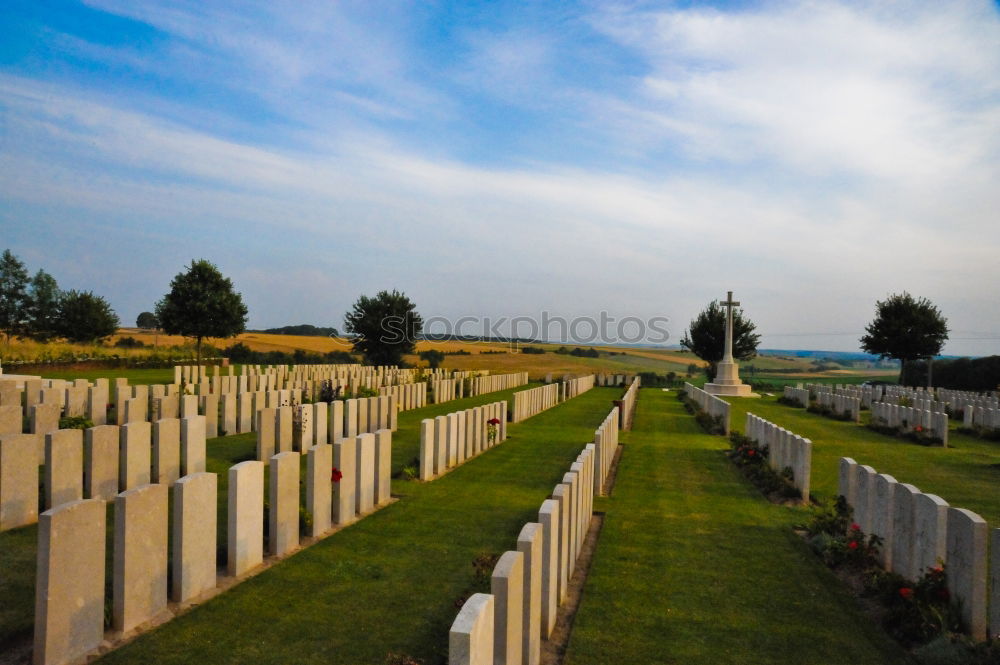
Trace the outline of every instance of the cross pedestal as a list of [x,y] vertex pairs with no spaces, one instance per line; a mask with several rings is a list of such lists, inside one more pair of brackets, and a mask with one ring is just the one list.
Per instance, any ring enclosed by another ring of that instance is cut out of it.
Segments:
[[703,388],[706,392],[716,395],[749,397],[753,394],[750,386],[742,383],[738,373],[738,366],[733,357],[732,352],[733,317],[733,307],[740,305],[739,301],[733,301],[731,290],[727,295],[727,300],[721,304],[727,309],[727,314],[725,332],[725,347],[723,359],[717,365],[716,377],[712,383],[706,383]]

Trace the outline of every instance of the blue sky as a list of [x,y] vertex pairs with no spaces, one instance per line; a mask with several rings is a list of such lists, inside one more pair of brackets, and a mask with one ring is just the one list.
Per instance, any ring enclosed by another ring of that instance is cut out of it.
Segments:
[[253,328],[305,322],[337,326],[357,295],[391,287],[408,292],[425,316],[522,315],[670,317],[673,341],[705,303],[733,289],[771,347],[852,350],[878,299],[903,288],[937,302],[955,331],[945,352],[979,354],[1000,352],[1000,224],[1000,15],[994,2],[490,2],[61,2],[7,1],[0,29],[0,217],[4,242],[34,270],[43,266],[67,288],[90,288],[108,297],[126,324],[165,293],[171,277],[193,258],[212,259],[245,295]]

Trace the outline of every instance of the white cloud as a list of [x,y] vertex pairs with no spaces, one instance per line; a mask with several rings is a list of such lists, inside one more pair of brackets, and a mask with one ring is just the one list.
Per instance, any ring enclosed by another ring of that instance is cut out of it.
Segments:
[[[149,98],[117,97],[87,88],[0,74],[4,150],[0,155],[0,200],[31,210],[57,211],[153,238],[159,252],[186,257],[205,242],[253,292],[251,303],[262,326],[340,314],[359,292],[401,285],[430,313],[564,311],[673,316],[680,330],[706,301],[734,288],[767,334],[861,330],[875,299],[905,288],[938,301],[957,330],[1000,329],[1000,312],[984,307],[1000,274],[1000,230],[994,222],[1000,203],[1000,55],[996,11],[986,3],[959,3],[955,7],[832,3],[766,4],[740,13],[692,9],[639,13],[602,4],[590,23],[638,61],[632,75],[609,87],[559,78],[559,64],[573,54],[558,35],[507,30],[475,33],[469,67],[429,77],[407,43],[393,42],[399,25],[380,26],[339,6],[275,16],[273,27],[218,8],[95,1],[98,6],[148,22],[172,36],[171,49],[185,49],[209,78],[233,71],[225,85],[249,86],[290,119],[277,136],[233,138],[251,122],[233,108],[224,129],[213,129],[211,112],[171,100],[168,113]],[[580,137],[575,150],[557,159],[543,149],[460,158],[447,121],[468,102],[442,84],[454,78],[532,114],[544,123],[572,122]],[[125,307],[148,308],[149,293],[123,283]],[[421,139],[373,121],[389,117],[413,119]],[[113,243],[86,249],[110,264],[122,260]],[[580,152],[597,145],[600,158],[577,163]],[[97,49],[91,58],[134,56]]]

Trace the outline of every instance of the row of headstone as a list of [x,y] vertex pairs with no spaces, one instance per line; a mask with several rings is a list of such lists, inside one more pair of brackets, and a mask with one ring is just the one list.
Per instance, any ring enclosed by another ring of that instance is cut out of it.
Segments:
[[[944,563],[949,594],[960,609],[964,628],[977,640],[1000,637],[1000,529],[992,529],[992,537],[987,523],[980,515],[965,509],[952,507],[941,497],[921,492],[917,487],[904,483],[850,458],[840,458],[838,491],[854,510],[854,520],[865,534],[876,534],[882,539],[880,565],[914,583],[930,569]],[[991,552],[992,562],[988,567],[988,548]]]
[[424,382],[417,383],[406,383],[389,386],[384,386],[379,389],[380,396],[394,397],[398,406],[398,411],[407,411],[417,408],[421,408],[427,405],[428,388],[428,384]]
[[506,419],[507,401],[500,401],[429,419],[422,420],[420,434],[419,479],[429,481],[506,440]]
[[513,393],[513,401],[511,415],[511,422],[517,423],[559,404],[563,399],[563,384],[551,384]]
[[462,381],[454,379],[434,379],[429,382],[430,388],[434,398],[434,403],[438,404],[462,398],[463,396],[463,386]]
[[969,407],[976,409],[1000,409],[1000,399],[994,394],[982,394],[973,392],[938,388],[936,392],[939,400],[948,403],[952,415],[965,414]]
[[595,385],[603,387],[629,386],[636,377],[634,375],[620,374],[608,374],[603,373],[595,375]]
[[513,373],[496,375],[477,376],[467,379],[469,387],[468,396],[476,396],[510,389],[528,384],[528,372]]
[[838,416],[845,416],[854,422],[860,422],[860,415],[862,404],[860,398],[848,396],[840,393],[822,392],[818,393],[816,402],[821,407],[828,409],[834,414]]
[[595,383],[595,375],[586,375],[581,377],[566,379],[564,383],[563,399],[569,399],[580,395],[594,387]]
[[[832,386],[828,384],[818,384],[806,383],[804,389],[811,393],[812,398],[816,398],[822,393],[827,393],[860,399],[861,407],[865,409],[870,408],[870,403],[883,399],[884,386],[878,385],[848,385],[836,384]],[[803,389],[803,384],[799,383],[796,389]]]
[[44,412],[57,412],[59,416],[76,417],[86,417],[96,424],[105,424],[107,420],[107,408],[109,401],[109,384],[107,379],[97,379],[94,383],[84,380],[69,382],[64,380],[26,379],[21,387],[12,382],[0,382],[0,433],[22,433],[34,415],[36,406],[43,405],[47,407]]
[[948,435],[949,419],[947,414],[942,412],[936,412],[881,402],[874,402],[871,408],[872,417],[871,422],[876,425],[897,429],[902,432],[927,432],[942,442],[945,448],[948,444]]
[[595,457],[594,444],[588,444],[538,511],[538,521],[525,524],[518,537],[516,550],[506,552],[499,558],[491,577],[491,594],[473,594],[463,605],[449,631],[449,664],[456,665],[538,665],[541,658],[541,642],[552,635],[559,606],[566,600],[570,581],[589,531],[593,512]]
[[746,437],[755,443],[759,448],[768,447],[768,463],[771,468],[780,473],[786,468],[791,468],[793,485],[801,492],[803,501],[808,503],[810,494],[812,441],[802,437],[748,412],[745,424]]
[[619,432],[620,410],[616,405],[596,430],[594,436],[595,458],[594,462],[595,467],[593,492],[595,496],[603,495],[605,484],[608,478],[619,443]]
[[786,399],[795,403],[802,408],[808,408],[810,401],[810,392],[808,389],[798,388],[786,385],[783,389],[783,397]]
[[615,402],[619,410],[619,428],[625,430],[630,430],[631,428],[640,385],[640,378],[637,376],[632,378],[625,393],[621,399]]
[[220,375],[217,367],[212,368],[214,373],[209,377],[206,367],[177,366],[174,371],[174,385],[182,392],[199,395],[256,392],[293,389],[302,390],[304,402],[311,402],[319,399],[324,383],[329,383],[332,388],[339,390],[342,396],[359,396],[363,390],[376,391],[383,387],[415,382],[417,370],[402,370],[389,366],[364,367],[357,365],[302,365],[290,366],[282,365],[264,367],[243,365],[241,375],[234,375],[231,370],[228,375]]
[[730,434],[730,406],[728,402],[697,387],[685,381],[684,389],[688,397],[694,401],[699,407],[703,411],[707,413],[714,418],[721,418],[726,436]]
[[1000,408],[994,408],[974,407],[970,405],[966,405],[963,414],[963,425],[968,428],[978,427],[989,430],[1000,431]]
[[[312,517],[309,534],[300,534],[300,453],[284,451],[272,457],[268,466],[268,514],[264,515],[265,465],[259,461],[241,462],[228,470],[227,541],[227,574],[233,577],[245,576],[264,562],[265,538],[264,519],[268,519],[267,553],[281,557],[299,548],[303,535],[318,539],[334,526],[352,523],[390,500],[391,431],[383,430],[307,449],[306,509]],[[172,618],[167,599],[180,604],[190,603],[217,586],[218,476],[201,470],[186,475],[172,484],[144,484],[115,495],[112,583],[113,629],[123,636],[151,621]],[[61,665],[81,659],[99,647],[104,637],[106,560],[105,555],[105,502],[99,498],[73,500],[42,513],[40,520],[36,592],[34,662],[40,665]],[[343,473],[339,482],[332,482],[331,473],[335,466]],[[168,577],[168,543],[172,550]]]
[[323,443],[333,443],[365,433],[373,433],[383,429],[393,431],[397,428],[398,411],[395,405],[395,395],[353,399],[316,402],[311,404],[285,405],[260,409],[256,414],[257,460],[266,462],[276,453],[291,451],[303,453],[311,446]]
[[120,492],[151,483],[159,483],[171,486],[179,477],[205,470],[206,448],[204,417],[195,416],[190,418],[131,423],[124,426],[103,425],[85,429],[54,429],[45,434],[11,434],[0,436],[0,531],[35,523],[39,513],[39,457],[42,461],[42,511],[84,498],[110,501]]

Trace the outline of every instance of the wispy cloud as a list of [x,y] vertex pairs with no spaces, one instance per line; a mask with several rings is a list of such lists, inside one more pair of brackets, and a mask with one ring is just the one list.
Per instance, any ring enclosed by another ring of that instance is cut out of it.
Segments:
[[[119,87],[96,84],[92,70],[73,78],[23,70],[0,72],[0,196],[16,250],[80,279],[88,271],[75,262],[81,246],[40,245],[31,229],[103,241],[81,245],[111,275],[109,295],[127,319],[150,305],[182,260],[204,255],[221,262],[248,296],[255,325],[310,321],[335,323],[358,293],[397,285],[412,293],[428,314],[554,311],[574,315],[600,311],[675,318],[675,335],[707,300],[735,288],[774,345],[788,333],[861,330],[877,297],[905,288],[937,300],[957,330],[1000,330],[1000,312],[982,306],[1000,275],[995,211],[1000,209],[1000,30],[996,8],[986,1],[948,4],[767,3],[744,9],[636,9],[632,4],[583,6],[544,21],[505,20],[450,24],[429,9],[387,12],[380,4],[237,5],[92,1],[90,6],[152,26],[160,37],[145,45],[49,31],[47,39],[90,63],[103,63],[112,82],[120,70],[153,77],[154,85],[124,76]],[[832,337],[811,339],[849,349],[855,340]],[[996,344],[956,345],[953,350],[985,351]],[[151,273],[145,281],[122,278],[137,268]]]

